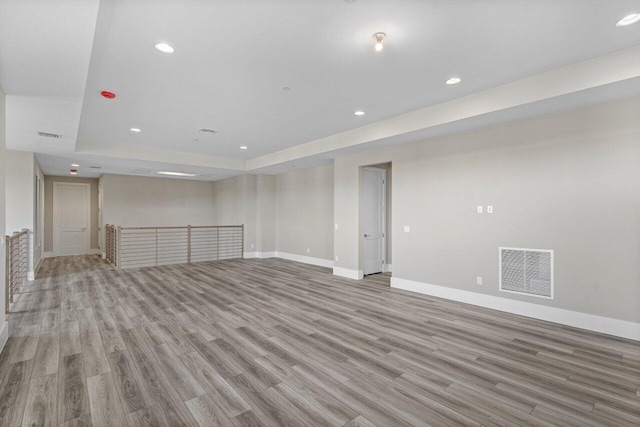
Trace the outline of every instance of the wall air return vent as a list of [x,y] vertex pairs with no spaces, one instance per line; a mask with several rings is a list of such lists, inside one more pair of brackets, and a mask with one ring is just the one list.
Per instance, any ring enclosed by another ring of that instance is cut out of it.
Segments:
[[544,298],[553,299],[553,290],[554,269],[553,250],[524,249],[499,247],[500,269],[500,291],[507,292],[530,295]]
[[37,132],[38,136],[49,138],[54,138],[58,139],[61,138],[61,135],[59,134],[50,133],[46,132],[41,132],[39,131]]

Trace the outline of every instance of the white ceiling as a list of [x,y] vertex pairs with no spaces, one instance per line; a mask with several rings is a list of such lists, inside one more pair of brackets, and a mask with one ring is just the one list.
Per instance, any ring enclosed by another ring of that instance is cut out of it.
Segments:
[[[208,176],[199,179],[217,179],[246,172],[277,173],[324,163],[339,155],[534,115],[640,93],[635,78],[640,77],[640,25],[617,29],[615,23],[630,12],[640,12],[639,1],[577,0],[431,0],[322,0],[238,0],[234,1],[174,0],[0,0],[0,83],[7,94],[7,147],[36,152],[46,174],[65,174],[71,162],[102,166],[100,170],[79,169],[82,177],[105,173],[133,173],[133,169],[182,170]],[[374,51],[372,35],[381,30],[388,34],[383,52]],[[176,48],[174,55],[159,54],[152,46],[162,40]],[[443,82],[454,74],[464,79],[459,86],[447,86]],[[59,140],[42,139],[37,130],[62,134]],[[117,93],[115,101],[100,97],[102,89]],[[197,132],[201,128],[216,129],[216,136]],[[352,115],[359,108],[367,113],[362,118]],[[138,135],[128,131],[132,126],[143,129]]]

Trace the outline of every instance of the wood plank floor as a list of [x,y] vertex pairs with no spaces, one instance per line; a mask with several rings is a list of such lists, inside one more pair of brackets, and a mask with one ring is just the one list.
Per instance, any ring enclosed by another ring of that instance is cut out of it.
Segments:
[[327,269],[281,260],[233,260],[122,271],[113,270],[96,256],[46,259],[37,280],[23,290],[10,317],[10,338],[0,356],[0,425],[128,426],[230,425],[275,426],[530,425],[609,426],[640,425],[640,343],[388,288],[388,275],[376,275],[359,282],[335,277]]

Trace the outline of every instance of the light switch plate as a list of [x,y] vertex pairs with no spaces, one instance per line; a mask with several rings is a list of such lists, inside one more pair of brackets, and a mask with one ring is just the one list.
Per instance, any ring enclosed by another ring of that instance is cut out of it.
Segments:
[[483,206],[477,206],[477,212],[478,214],[482,214],[483,212]]
[[481,276],[477,276],[477,277],[476,281],[477,285],[482,285],[483,283],[483,278]]
[[493,207],[492,205],[488,205],[487,208],[487,213],[492,214],[493,212]]
[[410,231],[410,226],[406,225],[404,227],[404,231],[405,233],[409,233]]

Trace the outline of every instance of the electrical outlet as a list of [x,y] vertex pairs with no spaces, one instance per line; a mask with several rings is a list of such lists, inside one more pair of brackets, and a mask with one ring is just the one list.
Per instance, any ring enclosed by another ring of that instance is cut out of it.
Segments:
[[481,276],[477,276],[476,280],[476,284],[478,285],[482,285],[483,283],[483,278]]
[[488,205],[487,208],[487,212],[488,214],[492,214],[493,212],[493,207],[492,205]]
[[481,205],[477,206],[477,212],[478,214],[482,214],[483,212],[483,206],[479,206]]
[[335,257],[335,261],[338,262],[338,259],[339,261],[337,254]]
[[410,226],[406,225],[404,227],[404,231],[405,233],[409,233],[410,231]]
[[251,244],[251,248],[253,249],[254,248],[254,244]]
[[307,248],[307,253],[310,253],[310,248]]

